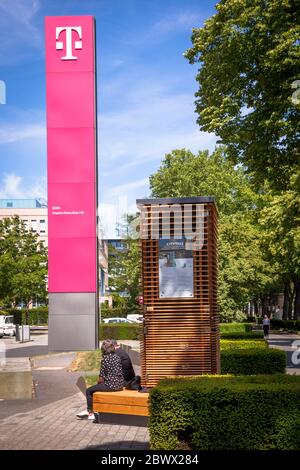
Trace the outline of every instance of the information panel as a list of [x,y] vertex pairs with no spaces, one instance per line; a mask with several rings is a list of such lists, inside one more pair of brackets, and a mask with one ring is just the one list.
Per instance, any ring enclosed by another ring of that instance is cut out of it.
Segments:
[[193,257],[193,251],[186,249],[186,243],[185,239],[176,240],[174,239],[161,239],[159,242],[159,298],[192,298],[194,294]]

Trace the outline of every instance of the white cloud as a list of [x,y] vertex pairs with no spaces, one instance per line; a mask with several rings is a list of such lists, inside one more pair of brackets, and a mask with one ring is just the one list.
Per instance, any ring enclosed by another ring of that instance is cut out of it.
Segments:
[[25,185],[22,177],[13,173],[9,173],[4,175],[0,184],[0,198],[13,198],[17,199],[22,198],[41,198],[46,199],[46,179],[45,177],[37,179],[32,186]]
[[100,132],[99,140],[100,144],[101,161],[105,162],[105,171],[110,166],[117,164],[116,171],[121,171],[127,168],[132,168],[145,163],[162,159],[165,153],[177,148],[186,148],[196,151],[207,148],[213,151],[216,141],[215,135],[199,131],[196,122],[196,116],[194,112],[194,99],[192,93],[172,92],[160,84],[148,84],[143,81],[136,90],[127,90],[127,101],[120,104],[119,109],[99,116]]
[[[125,41],[127,44],[131,44],[136,47],[145,46],[145,44],[152,45],[160,43],[172,36],[177,34],[180,32],[191,32],[193,27],[199,27],[203,21],[203,17],[198,12],[190,11],[183,11],[185,12],[180,12],[170,15],[168,15],[155,22],[144,32],[140,32],[134,31],[134,36]],[[138,33],[138,42],[136,39]]]
[[34,24],[35,17],[40,8],[40,0],[0,0],[0,40],[1,44],[0,55],[0,63],[13,64],[18,62],[31,55],[33,50],[43,50],[43,38],[42,33]]
[[144,187],[148,184],[148,178],[145,178],[138,180],[128,183],[120,185],[113,187],[109,190],[109,195],[125,195],[132,191]]
[[201,19],[199,13],[191,12],[184,12],[164,18],[153,25],[149,34],[161,34],[178,33],[178,30],[182,30],[190,29],[198,25]]
[[0,144],[14,143],[25,139],[32,138],[38,138],[43,137],[44,139],[46,133],[45,126],[37,123],[35,124],[31,124],[25,125],[27,124],[13,125],[9,124],[5,125],[1,125],[0,132]]

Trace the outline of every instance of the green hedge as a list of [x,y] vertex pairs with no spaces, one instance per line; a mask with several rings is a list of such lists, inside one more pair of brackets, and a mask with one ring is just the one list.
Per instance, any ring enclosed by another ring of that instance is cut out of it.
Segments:
[[286,365],[286,355],[284,351],[276,349],[264,349],[255,347],[251,349],[244,349],[230,348],[221,351],[221,373],[224,374],[244,375],[265,374],[269,374],[284,373]]
[[223,337],[220,341],[220,345],[221,351],[235,349],[261,349],[266,350],[268,347],[267,342],[263,339],[258,339],[250,340],[252,339],[241,340],[223,339]]
[[300,331],[300,321],[294,320],[282,320],[272,319],[271,322],[271,328],[280,328],[290,330]]
[[300,450],[300,376],[274,375],[272,376],[241,376],[237,377],[217,376],[164,380],[150,392],[150,445],[153,450],[263,450]]
[[262,331],[257,332],[253,331],[249,331],[251,332],[245,332],[225,333],[221,333],[221,338],[223,339],[227,339],[240,340],[238,339],[245,340],[250,340],[263,338],[264,336]]
[[237,333],[248,332],[252,331],[253,324],[249,323],[241,323],[233,322],[231,323],[220,323],[220,331],[221,335],[224,333]]
[[26,311],[28,314],[28,325],[48,325],[48,306],[40,307],[29,309],[28,311],[25,309],[7,309],[2,313],[9,315],[13,315],[15,324],[26,324]]
[[141,332],[142,324],[130,324],[122,323],[108,324],[102,323],[100,326],[100,340],[106,339],[129,340],[138,340]]

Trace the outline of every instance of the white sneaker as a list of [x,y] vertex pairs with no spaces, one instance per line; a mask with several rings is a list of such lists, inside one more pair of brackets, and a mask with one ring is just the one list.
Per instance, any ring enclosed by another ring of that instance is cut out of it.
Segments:
[[88,418],[90,413],[86,410],[83,411],[78,413],[76,416],[81,419],[86,419]]
[[94,413],[89,413],[88,418],[88,420],[95,420],[95,416]]

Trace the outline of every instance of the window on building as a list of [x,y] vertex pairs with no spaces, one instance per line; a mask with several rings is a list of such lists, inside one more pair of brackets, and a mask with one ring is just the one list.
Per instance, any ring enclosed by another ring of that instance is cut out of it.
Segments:
[[37,220],[31,220],[31,228],[35,233],[37,230]]
[[7,202],[6,205],[7,208],[12,208],[13,206],[13,202]]
[[38,222],[40,222],[40,233],[45,233],[46,231],[46,220],[42,219]]
[[25,225],[25,229],[28,230],[29,226],[28,225],[28,220],[27,219],[23,219],[24,225]]

